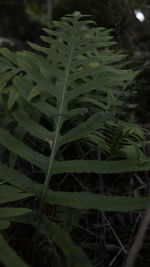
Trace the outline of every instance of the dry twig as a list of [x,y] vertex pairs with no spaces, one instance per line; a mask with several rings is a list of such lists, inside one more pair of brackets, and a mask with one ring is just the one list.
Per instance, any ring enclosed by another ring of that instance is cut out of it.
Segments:
[[150,222],[150,203],[149,205],[142,221],[139,227],[139,229],[135,237],[135,239],[133,243],[129,252],[128,257],[126,263],[124,267],[133,267],[136,260],[136,258],[140,249],[141,249],[143,242],[148,226]]

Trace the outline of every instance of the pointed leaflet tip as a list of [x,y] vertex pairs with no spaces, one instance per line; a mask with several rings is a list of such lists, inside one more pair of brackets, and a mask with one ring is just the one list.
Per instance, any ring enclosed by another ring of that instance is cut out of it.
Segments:
[[80,18],[85,17],[90,17],[93,15],[89,15],[83,14],[79,11],[76,11],[71,14],[66,14],[64,18],[67,17],[76,17]]
[[81,17],[82,16],[80,12],[78,11],[76,11],[72,14],[76,17]]
[[72,15],[75,17],[91,17],[91,15],[83,14],[82,15],[80,11],[75,11]]

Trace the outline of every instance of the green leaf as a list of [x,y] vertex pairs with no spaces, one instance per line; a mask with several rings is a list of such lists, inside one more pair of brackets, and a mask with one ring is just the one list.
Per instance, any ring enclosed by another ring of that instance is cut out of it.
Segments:
[[28,132],[34,136],[44,141],[46,138],[53,139],[53,132],[49,131],[44,127],[39,124],[39,123],[35,121],[26,114],[23,110],[24,109],[17,108],[19,109],[15,109],[12,113],[14,117],[26,131],[27,132]]
[[9,219],[7,218],[11,219],[11,217],[17,216],[31,212],[31,211],[30,209],[22,208],[0,208],[0,219]]
[[55,223],[50,221],[45,217],[47,216],[42,216],[42,225],[43,229],[47,235],[47,237],[55,243],[64,253],[67,256],[70,266],[75,267],[81,267],[85,266],[88,267],[92,267],[88,259],[82,250],[78,246],[74,244],[67,232],[65,231],[59,226]]
[[2,235],[0,235],[0,260],[5,266],[10,267],[17,267],[15,266],[24,267],[28,267],[30,266],[26,264],[16,253],[9,245],[4,239]]
[[2,89],[7,85],[8,81],[14,77],[18,71],[18,69],[14,69],[8,72],[5,72],[0,74],[0,90],[4,90]]
[[10,92],[8,100],[8,104],[7,105],[9,110],[11,110],[14,105],[15,104],[17,99],[19,96],[19,95],[18,91],[14,88],[12,88]]
[[28,97],[27,102],[30,102],[31,100],[32,99],[40,94],[39,89],[38,91],[37,87],[33,87],[31,90],[31,91]]
[[47,55],[51,54],[50,53],[50,52],[49,48],[43,47],[45,46],[40,46],[36,44],[29,42],[27,43],[31,46],[30,47],[38,51],[46,54]]
[[108,196],[101,195],[88,192],[59,192],[51,191],[49,190],[46,197],[46,202],[52,205],[52,204],[66,206],[74,208],[83,209],[95,209],[105,211],[113,211],[124,212],[138,210],[146,209],[150,200],[150,197],[132,197]]
[[14,186],[19,188],[23,190],[24,191],[34,193],[34,194],[39,192],[39,188],[41,188],[41,185],[36,183],[31,179],[27,177],[27,176],[16,170],[7,166],[6,164],[0,163],[0,169],[1,179],[2,179]]
[[73,129],[69,131],[61,137],[60,138],[60,144],[62,145],[73,141],[78,140],[87,136],[95,130],[102,128],[105,124],[108,117],[108,115],[107,114],[103,114],[99,112],[100,113],[95,114],[88,119],[88,121],[81,123],[77,126],[73,128]]
[[2,57],[0,57],[0,73],[5,72],[7,70],[12,68],[13,66],[11,63],[4,58]]
[[132,172],[145,171],[149,171],[150,169],[150,159],[147,159],[147,162],[143,165],[139,165],[139,164],[138,160],[130,160],[108,161],[100,160],[102,161],[96,160],[74,160],[58,162],[55,162],[53,173],[55,174],[64,173],[93,173],[108,174],[121,173]]
[[103,103],[91,97],[83,97],[79,98],[79,103],[80,101],[83,102],[87,102],[91,103],[101,109],[105,111],[107,110],[107,108],[106,104]]
[[3,47],[1,48],[0,49],[0,53],[3,57],[7,59],[10,65],[10,61],[11,62],[15,64],[17,63],[17,56],[16,58],[17,52],[13,52],[8,49],[8,48]]
[[8,228],[10,225],[9,221],[5,220],[1,220],[0,223],[0,230],[4,230]]
[[11,151],[16,154],[25,159],[31,162],[42,169],[47,169],[48,163],[48,157],[45,156],[35,151],[29,147],[19,140],[8,133],[7,131],[0,127],[0,140],[3,144],[5,146]]
[[7,185],[1,185],[0,188],[0,204],[5,203],[12,201],[16,201],[22,199],[33,196],[33,194],[29,193],[24,193],[20,190],[11,186]]
[[54,36],[63,40],[67,41],[67,43],[70,39],[69,36],[68,36],[62,32],[55,31],[50,29],[44,28],[42,29],[47,33],[52,36]]
[[[108,211],[122,211],[137,210],[146,209],[147,205],[149,201],[149,197],[128,197],[104,196],[97,194],[86,192],[79,192],[81,193],[73,192],[65,192],[48,190],[46,198],[46,202],[52,205],[59,205],[82,209],[96,209]],[[4,164],[0,163],[0,173],[4,180],[11,184],[20,188],[25,191],[32,192],[35,196],[40,197],[42,190],[42,185],[37,183],[33,181],[29,178],[15,170],[12,169]],[[143,167],[141,165],[141,170]]]

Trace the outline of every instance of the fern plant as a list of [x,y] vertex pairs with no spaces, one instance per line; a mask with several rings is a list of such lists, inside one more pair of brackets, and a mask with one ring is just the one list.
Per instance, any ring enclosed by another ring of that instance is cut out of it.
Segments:
[[[1,179],[9,184],[5,188],[9,197],[10,186],[15,187],[16,197],[22,192],[24,197],[34,196],[40,201],[38,212],[31,211],[27,216],[9,216],[9,221],[18,221],[32,224],[36,227],[57,245],[65,254],[71,266],[92,266],[88,259],[79,247],[75,245],[64,229],[54,222],[48,220],[43,211],[45,203],[80,209],[95,209],[107,211],[127,211],[145,209],[149,201],[148,197],[121,197],[105,196],[88,192],[66,192],[52,190],[52,177],[57,178],[58,174],[73,173],[82,173],[109,174],[150,170],[149,158],[142,162],[138,156],[142,144],[137,140],[141,133],[135,134],[137,147],[133,157],[112,157],[105,160],[89,159],[69,159],[65,155],[69,144],[75,145],[82,140],[89,145],[93,144],[105,152],[111,154],[110,144],[106,142],[105,132],[112,124],[116,127],[121,108],[123,104],[123,92],[121,88],[126,86],[128,82],[135,78],[137,73],[130,70],[121,69],[122,61],[125,57],[111,48],[114,44],[109,30],[95,26],[93,21],[86,19],[89,17],[76,12],[72,15],[68,15],[59,21],[53,21],[51,28],[43,30],[49,35],[40,37],[47,45],[41,46],[30,43],[30,47],[38,53],[26,51],[18,52],[12,52],[4,48],[0,48],[0,82],[1,94],[0,99],[1,111],[5,113],[1,117],[0,140],[3,151],[9,151],[0,166]],[[45,178],[41,184],[28,173],[25,166],[30,167],[35,171],[40,171]],[[7,266],[12,266],[12,252],[9,257],[0,256],[0,260]],[[12,250],[1,235],[0,243],[4,250],[8,252]],[[13,251],[13,257],[20,266],[27,266]],[[7,214],[2,218],[2,224],[7,218]],[[21,166],[17,162],[24,162]]]

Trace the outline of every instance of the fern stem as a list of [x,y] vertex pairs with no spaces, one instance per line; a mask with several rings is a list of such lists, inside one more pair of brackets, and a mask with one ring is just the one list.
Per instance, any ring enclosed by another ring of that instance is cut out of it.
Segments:
[[[74,49],[76,39],[77,31],[76,25],[74,25],[75,28],[74,37],[72,41],[70,52],[70,54],[68,58],[68,61],[65,74],[64,83],[62,91],[62,97],[60,105],[59,113],[60,115],[58,118],[58,120],[55,133],[54,142],[53,142],[51,154],[49,164],[48,169],[45,180],[44,186],[41,197],[39,209],[40,215],[42,212],[43,206],[45,199],[46,195],[50,180],[51,180],[52,174],[51,169],[52,171],[52,167],[56,153],[57,147],[57,142],[59,134],[59,132],[61,125],[61,121],[62,117],[61,115],[63,111],[64,100],[65,98],[65,94],[67,86],[68,77],[70,68],[70,64],[71,62]],[[76,22],[77,24],[77,20],[76,18]]]

